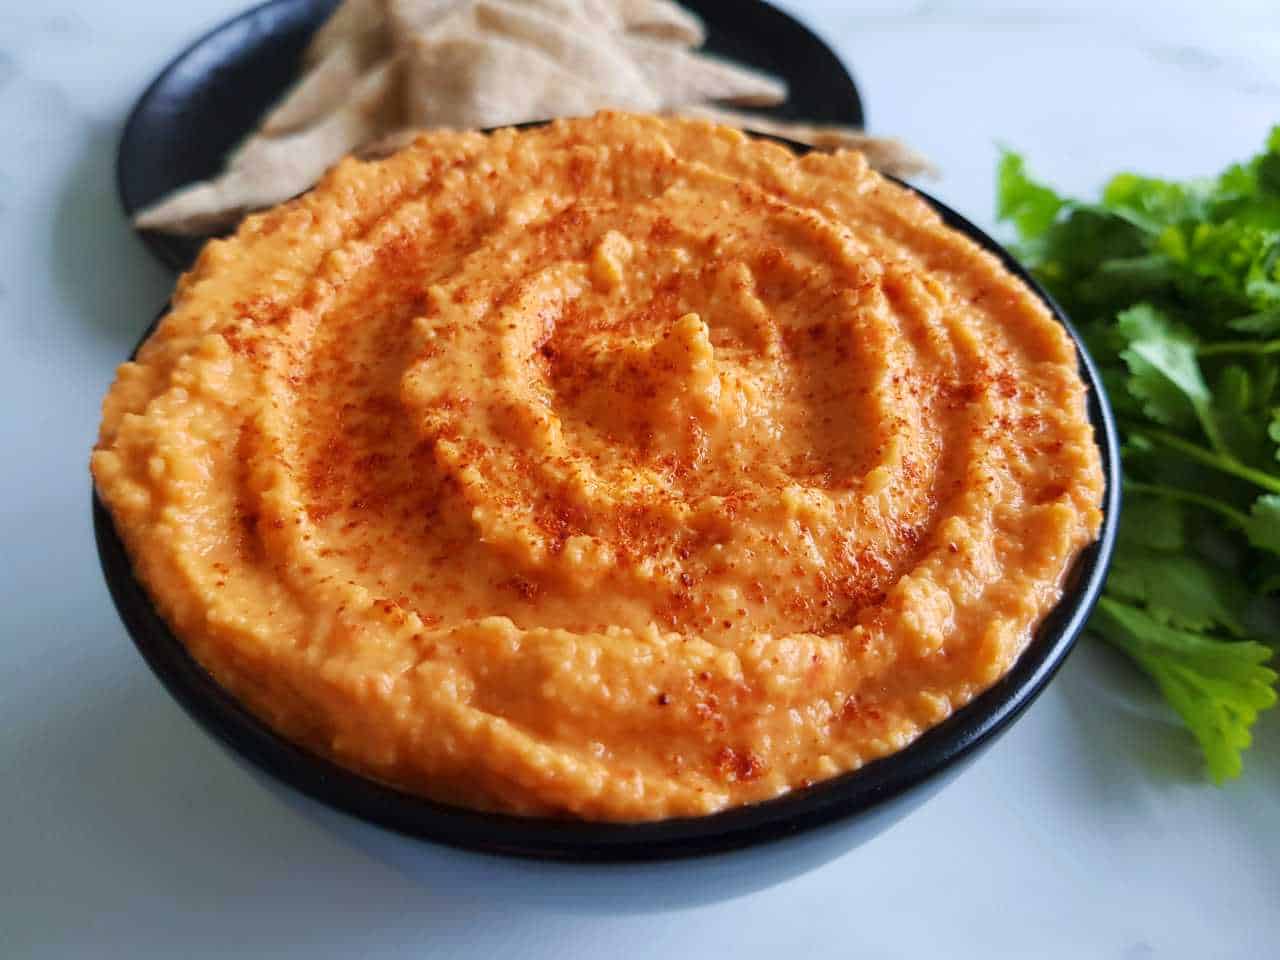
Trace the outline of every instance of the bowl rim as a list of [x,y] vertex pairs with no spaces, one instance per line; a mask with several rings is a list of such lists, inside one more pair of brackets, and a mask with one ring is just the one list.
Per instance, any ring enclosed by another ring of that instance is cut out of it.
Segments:
[[[1060,307],[1009,252],[970,221],[921,189],[894,179],[930,204],[948,226],[961,231],[993,255],[1040,298],[1072,338],[1087,391],[1087,411],[1100,452],[1105,483],[1101,535],[1078,555],[1064,581],[1062,596],[1039,624],[1025,650],[996,683],[898,751],[851,771],[775,798],[702,816],[638,822],[590,821],[478,811],[423,798],[348,770],[283,738],[255,716],[211,677],[163,622],[136,576],[111,516],[93,488],[92,513],[99,558],[115,606],[138,651],[167,691],[208,734],[267,774],[330,807],[413,838],[484,853],[580,863],[615,863],[677,860],[763,845],[853,817],[906,793],[973,754],[1004,731],[1041,693],[1076,643],[1101,592],[1114,547],[1120,510],[1120,465],[1116,424],[1097,368],[1082,339]],[[804,153],[807,148],[773,136],[764,137]],[[163,315],[164,309],[139,340],[140,346]]]

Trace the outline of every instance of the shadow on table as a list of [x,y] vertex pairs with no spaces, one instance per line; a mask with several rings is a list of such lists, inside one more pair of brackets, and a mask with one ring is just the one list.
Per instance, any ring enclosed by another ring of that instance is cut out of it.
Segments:
[[[91,331],[116,344],[121,360],[125,357],[171,292],[176,276],[152,257],[132,230],[120,206],[115,188],[115,160],[118,132],[114,127],[95,131],[83,153],[73,167],[55,206],[51,258],[57,289],[75,315],[88,319]],[[30,163],[40,163],[40,157],[31,157]]]
[[[477,855],[407,839],[330,810],[256,774],[251,775],[184,716],[139,663],[115,686],[102,679],[103,671],[87,663],[78,685],[50,686],[59,700],[43,699],[44,715],[29,715],[27,727],[9,731],[20,755],[0,765],[22,771],[22,823],[15,824],[4,857],[25,865],[22,886],[6,904],[15,910],[0,943],[22,956],[37,946],[61,955],[89,955],[99,943],[130,944],[135,956],[181,956],[193,942],[211,954],[308,955],[308,949],[348,944],[351,956],[375,940],[430,947],[464,943],[478,957],[558,922],[650,912],[715,902],[757,889],[752,865],[736,857],[673,866],[581,868]],[[89,639],[85,649],[102,649],[126,641]],[[806,857],[793,847],[794,873],[806,868]]]
[[454,896],[447,876],[414,879],[371,858],[292,810],[238,769],[177,710],[140,668],[126,687],[87,690],[24,731],[14,731],[21,754],[13,769],[23,769],[24,822],[10,824],[5,860],[23,864],[22,885],[6,903],[8,948],[23,956],[36,947],[63,955],[91,955],[94,943],[136,944],[134,955],[184,955],[194,942],[210,953],[245,951],[255,957],[348,943],[356,956],[361,944],[389,937],[424,946],[506,940],[538,916],[495,898],[485,902]]
[[[1094,774],[1090,782],[1079,784],[1085,801],[1125,803],[1130,784],[1146,791],[1153,785],[1203,782],[1203,773],[1195,743],[1162,701],[1147,677],[1119,653],[1094,636],[1084,636],[1056,685],[1091,747],[1080,763]],[[1116,770],[1133,770],[1132,781],[1115,777]]]
[[1097,638],[1085,637],[1056,684],[1089,749],[1078,751],[1066,762],[1071,770],[1085,775],[1062,777],[1061,789],[1081,808],[1094,809],[1100,830],[1112,819],[1132,821],[1146,811],[1158,819],[1174,804],[1205,804],[1222,811],[1223,819],[1205,829],[1218,829],[1228,818],[1241,836],[1266,837],[1274,832],[1275,807],[1257,800],[1280,795],[1280,707],[1262,713],[1253,729],[1253,745],[1244,754],[1243,776],[1218,788],[1210,781],[1199,746],[1147,677],[1118,652]]
[[[1253,730],[1253,744],[1244,756],[1245,778],[1263,781],[1266,785],[1260,793],[1273,798],[1280,797],[1280,704],[1270,708],[1260,716]],[[1272,669],[1280,669],[1280,655],[1270,663]],[[1259,811],[1260,816],[1274,816],[1274,807],[1268,812]],[[1275,824],[1272,818],[1266,826],[1273,832]]]

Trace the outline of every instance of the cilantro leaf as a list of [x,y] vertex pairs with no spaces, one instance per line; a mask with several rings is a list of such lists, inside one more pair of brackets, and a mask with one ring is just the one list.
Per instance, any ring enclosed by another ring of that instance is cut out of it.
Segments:
[[[1116,312],[1150,295],[1152,300],[1164,284],[1153,284],[1152,269],[1134,269],[1139,260],[1157,254],[1151,265],[1167,259],[1150,248],[1142,232],[1126,220],[1095,207],[1073,206],[1068,216],[1056,222],[1038,240],[1023,245],[1022,254],[1029,257],[1037,275],[1072,316],[1083,324],[1098,321],[1111,321]],[[1106,264],[1112,265],[1108,273],[1103,269]]]
[[1271,305],[1280,305],[1280,236],[1271,230],[1258,230],[1254,246],[1255,252],[1245,277],[1245,292],[1252,303]]
[[1215,384],[1213,392],[1214,396],[1213,400],[1215,408],[1221,417],[1241,417],[1247,414],[1250,406],[1253,390],[1252,377],[1248,370],[1238,364],[1231,364],[1223,368]]
[[1222,223],[1200,222],[1166,228],[1157,239],[1158,249],[1186,271],[1187,288],[1193,291],[1197,283],[1204,284],[1205,290],[1200,296],[1242,306],[1252,306],[1259,312],[1280,306],[1280,239],[1274,225],[1255,225],[1243,219],[1233,219]]
[[1128,340],[1128,347],[1119,354],[1132,371],[1128,389],[1143,402],[1147,415],[1164,425],[1179,426],[1185,423],[1184,409],[1189,405],[1216,450],[1224,447],[1214,419],[1212,397],[1201,373],[1196,356],[1196,343],[1188,333],[1175,327],[1168,317],[1148,304],[1139,304],[1118,314],[1117,329]]
[[1112,177],[1097,204],[1067,198],[1031,178],[1021,157],[1005,151],[998,166],[998,216],[1015,224],[1028,266],[1075,320],[1098,366],[1120,426],[1126,506],[1110,577],[1093,627],[1139,662],[1198,739],[1216,781],[1237,774],[1256,712],[1274,703],[1276,674],[1262,665],[1269,651],[1251,638],[1262,611],[1278,609],[1269,594],[1280,589],[1280,129],[1277,124],[1260,153],[1211,177],[1182,183],[1128,172]]
[[1024,159],[1014,152],[1005,150],[1000,159],[997,172],[997,208],[999,218],[1012,220],[1016,225],[1024,241],[1031,241],[1046,233],[1064,206],[1064,201],[1051,189],[1030,179],[1026,174]]
[[1257,548],[1280,554],[1280,495],[1270,494],[1259,497],[1253,505],[1245,530],[1249,542]]
[[1112,595],[1146,603],[1154,619],[1188,630],[1205,630],[1219,626],[1238,638],[1245,635],[1242,617],[1249,600],[1249,591],[1238,580],[1196,555],[1125,546],[1116,553],[1107,584]]
[[1263,463],[1272,456],[1272,447],[1268,438],[1266,421],[1252,414],[1254,407],[1258,405],[1259,383],[1247,367],[1239,363],[1227,363],[1219,372],[1213,386],[1212,416],[1223,441],[1224,447],[1245,463]]
[[[1151,548],[1156,550],[1171,551],[1181,550],[1185,545],[1183,509],[1174,498],[1165,496],[1141,496],[1127,498],[1123,511],[1118,538],[1120,547]],[[1127,493],[1134,488],[1130,483],[1126,488]]]
[[1218,783],[1239,775],[1242,769],[1241,752],[1251,744],[1250,729],[1259,712],[1275,704],[1276,673],[1265,666],[1273,654],[1269,647],[1252,641],[1227,640],[1164,625],[1135,606],[1104,597],[1093,623],[1105,638],[1122,650],[1150,675],[1201,745],[1212,777]]
[[1205,182],[1182,184],[1145,177],[1130,173],[1121,173],[1112,178],[1104,189],[1102,205],[1150,233],[1160,233],[1166,227],[1190,220],[1202,219],[1212,185]]
[[1229,321],[1227,326],[1236,331],[1255,334],[1261,336],[1271,336],[1280,335],[1280,308],[1274,308],[1245,315]]

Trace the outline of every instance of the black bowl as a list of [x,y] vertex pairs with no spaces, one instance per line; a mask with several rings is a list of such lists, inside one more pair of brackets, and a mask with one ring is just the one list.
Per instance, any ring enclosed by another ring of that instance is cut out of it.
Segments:
[[[252,765],[328,806],[413,837],[477,851],[573,862],[610,863],[667,860],[726,852],[808,834],[810,841],[802,865],[787,868],[791,874],[831,858],[879,831],[912,810],[996,739],[1044,689],[1072,648],[1100,594],[1113,549],[1120,508],[1120,473],[1115,423],[1096,368],[1077,332],[1054,302],[1009,253],[968,220],[918,189],[948,224],[997,255],[1006,267],[1037,293],[1074,339],[1088,393],[1087,410],[1099,445],[1106,484],[1101,536],[1078,556],[1066,580],[1062,599],[1041,623],[1024,653],[995,685],[897,753],[878,759],[858,770],[772,800],[703,817],[628,824],[585,822],[478,812],[423,799],[353,773],[282,738],[245,709],[198,664],[160,618],[134,574],[111,517],[94,492],[94,524],[101,562],[114,602],[139,651],[166,688],[207,731]],[[824,846],[813,834],[829,826],[832,840]]]
[[[210,30],[168,64],[140,97],[125,124],[117,155],[117,184],[122,206],[129,217],[175,188],[216,175],[229,151],[255,128],[259,119],[294,80],[310,37],[337,5],[338,0],[270,0]],[[706,24],[706,51],[771,73],[787,81],[790,93],[785,103],[761,112],[775,118],[863,127],[864,112],[855,83],[835,53],[805,26],[763,0],[681,0]],[[158,259],[177,270],[190,267],[206,238],[138,230],[141,239]]]

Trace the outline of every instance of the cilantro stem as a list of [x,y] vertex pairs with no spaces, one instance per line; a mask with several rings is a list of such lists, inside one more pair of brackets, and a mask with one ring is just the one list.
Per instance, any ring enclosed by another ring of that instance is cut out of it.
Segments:
[[1265,341],[1230,341],[1204,344],[1197,347],[1196,352],[1201,356],[1211,356],[1237,354],[1264,355],[1275,353],[1280,353],[1280,339]]
[[1190,459],[1210,467],[1252,483],[1270,492],[1280,494],[1280,479],[1260,470],[1247,466],[1228,454],[1214,452],[1162,430],[1149,430],[1144,432],[1147,437],[1182,453]]
[[1248,515],[1215,498],[1185,490],[1125,479],[1123,483],[1124,491],[1155,496],[1196,505],[1217,513],[1239,527],[1244,527],[1249,519]]

